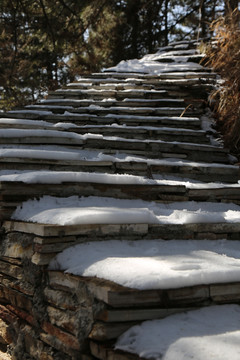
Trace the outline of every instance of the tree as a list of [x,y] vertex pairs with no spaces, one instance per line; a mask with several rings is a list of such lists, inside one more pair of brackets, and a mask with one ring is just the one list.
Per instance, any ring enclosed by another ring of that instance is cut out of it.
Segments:
[[[152,53],[172,40],[189,39],[209,35],[209,23],[215,19],[220,9],[224,9],[224,1],[218,0],[93,0],[0,0],[0,45],[2,56],[0,60],[0,89],[3,88],[4,107],[22,105],[46,94],[48,90],[53,90],[69,81],[71,81],[79,74],[98,71],[104,67],[112,66],[124,59],[139,58],[148,53]],[[237,1],[231,0],[228,6],[233,6]]]
[[72,80],[74,71],[69,68],[68,60],[73,54],[78,53],[84,49],[86,41],[85,35],[90,26],[96,19],[100,17],[103,7],[107,2],[106,0],[92,1],[94,4],[93,10],[86,13],[86,10],[89,6],[89,1],[76,2],[72,0],[2,0],[1,4],[0,31],[0,43],[1,51],[4,57],[0,64],[1,71],[0,78],[0,85],[3,89],[3,95],[5,99],[10,99],[12,104],[19,105],[32,101],[37,97],[41,96],[49,90],[53,90],[63,84],[68,80]]

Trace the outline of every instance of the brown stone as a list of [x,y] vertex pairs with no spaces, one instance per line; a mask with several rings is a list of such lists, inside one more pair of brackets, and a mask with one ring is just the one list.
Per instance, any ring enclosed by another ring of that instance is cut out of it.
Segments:
[[37,326],[37,322],[36,319],[34,319],[33,315],[30,314],[25,311],[22,310],[15,307],[11,305],[6,305],[7,310],[8,309],[19,318],[20,318],[25,321],[34,326]]
[[76,298],[75,299],[72,295],[65,291],[56,290],[52,289],[49,287],[45,287],[44,292],[45,297],[48,302],[53,305],[61,309],[68,309],[73,311],[77,309],[78,305]]
[[55,337],[63,344],[67,347],[71,349],[79,351],[80,350],[80,346],[78,341],[75,336],[72,335],[45,321],[44,321],[42,325],[42,329],[48,334],[54,337]]
[[69,332],[74,335],[76,335],[77,325],[78,320],[77,320],[75,312],[65,309],[64,311],[53,307],[54,306],[48,306],[47,309],[47,313],[50,321],[52,325],[59,327]]
[[[11,332],[9,328],[9,326],[1,317],[1,311],[0,314],[0,343],[3,344],[11,344],[13,340],[12,337]],[[0,360],[1,358],[1,353],[0,355]]]

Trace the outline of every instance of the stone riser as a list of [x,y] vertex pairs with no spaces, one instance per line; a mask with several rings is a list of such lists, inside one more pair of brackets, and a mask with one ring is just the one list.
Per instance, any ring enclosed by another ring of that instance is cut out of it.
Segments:
[[[57,253],[62,251],[67,247],[85,242],[117,239],[120,240],[132,240],[153,239],[172,240],[176,239],[189,240],[217,240],[222,239],[235,240],[239,240],[240,236],[240,224],[236,223],[224,223],[192,224],[171,224],[170,228],[168,224],[99,224],[64,226],[48,225],[36,224],[13,221],[3,223],[6,234],[2,244],[2,259],[11,259],[15,262],[24,257],[31,263],[39,266],[48,265],[51,260]],[[12,276],[14,270],[14,277],[22,279],[22,274],[19,267],[14,264],[10,273],[9,267],[4,260],[0,262],[0,270],[7,275]]]

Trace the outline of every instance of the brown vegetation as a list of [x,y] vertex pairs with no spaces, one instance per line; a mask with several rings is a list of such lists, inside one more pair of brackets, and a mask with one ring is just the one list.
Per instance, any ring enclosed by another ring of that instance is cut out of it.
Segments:
[[211,96],[212,101],[216,115],[216,124],[218,129],[222,134],[225,143],[230,149],[234,153],[239,157],[240,155],[240,67],[240,12],[236,9],[225,17],[222,17],[212,23],[212,30],[217,39],[215,40],[207,50],[208,63],[216,72],[220,74],[223,81],[213,93]]

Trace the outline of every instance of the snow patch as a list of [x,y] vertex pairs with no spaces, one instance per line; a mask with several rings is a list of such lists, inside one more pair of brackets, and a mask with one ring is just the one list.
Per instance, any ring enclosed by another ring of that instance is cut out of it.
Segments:
[[214,241],[206,240],[199,241],[197,240],[172,240],[168,241],[160,240],[146,240],[130,241],[111,240],[107,241],[91,242],[76,245],[65,250],[54,258],[49,265],[49,270],[59,270],[79,276],[96,277],[112,281],[123,286],[141,290],[178,288],[203,284],[220,283],[239,281],[240,271],[240,243],[235,241],[221,240]]
[[165,360],[227,360],[240,360],[240,348],[239,344],[240,334],[239,326],[240,320],[240,309],[239,305],[222,305],[220,306],[213,306],[193,311],[173,315],[161,320],[147,321],[139,325],[132,327],[119,338],[115,346],[116,349],[125,351],[139,355],[142,358],[156,360],[164,359]]
[[189,202],[175,202],[168,204],[151,202],[140,200],[117,199],[108,197],[98,197],[94,196],[86,197],[80,197],[74,196],[66,198],[58,198],[50,196],[44,196],[38,200],[28,200],[16,209],[11,219],[24,221],[51,224],[66,225],[89,224],[129,224],[136,223],[159,224],[177,224],[200,223],[239,222],[240,212],[240,206],[230,203],[226,204],[222,203]]

